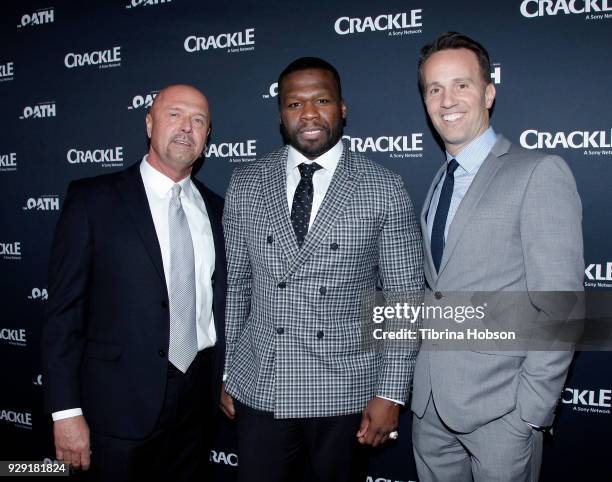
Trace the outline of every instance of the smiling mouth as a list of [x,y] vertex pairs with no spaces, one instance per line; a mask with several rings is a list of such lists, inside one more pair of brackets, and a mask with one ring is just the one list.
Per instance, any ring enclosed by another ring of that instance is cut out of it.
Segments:
[[451,114],[446,114],[442,115],[442,119],[446,122],[450,123],[455,122],[464,117],[465,113],[449,113]]

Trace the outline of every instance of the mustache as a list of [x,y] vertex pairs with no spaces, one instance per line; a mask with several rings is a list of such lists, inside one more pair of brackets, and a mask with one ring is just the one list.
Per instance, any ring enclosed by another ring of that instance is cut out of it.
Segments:
[[177,140],[180,141],[186,141],[193,145],[194,141],[192,136],[188,134],[177,134],[171,138],[171,142],[173,142]]

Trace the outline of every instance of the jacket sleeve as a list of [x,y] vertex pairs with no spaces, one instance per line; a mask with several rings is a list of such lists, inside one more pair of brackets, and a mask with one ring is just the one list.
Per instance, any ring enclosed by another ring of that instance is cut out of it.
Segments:
[[86,329],[86,319],[89,285],[92,266],[92,241],[84,196],[84,187],[74,182],[69,185],[65,202],[57,225],[51,253],[48,278],[49,294],[45,319],[42,332],[42,357],[45,411],[51,412],[80,407],[80,368],[85,345]]

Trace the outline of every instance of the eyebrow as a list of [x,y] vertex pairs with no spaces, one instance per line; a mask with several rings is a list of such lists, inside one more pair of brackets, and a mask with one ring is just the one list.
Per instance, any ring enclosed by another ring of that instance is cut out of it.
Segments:
[[[473,82],[472,78],[470,77],[459,77],[451,79],[452,82],[464,82],[468,81],[469,82]],[[428,88],[435,85],[442,85],[442,83],[437,81],[435,81],[425,84],[426,88]]]
[[[168,111],[169,110],[178,110],[183,111],[188,110],[184,108],[186,107],[182,107],[178,105],[171,105],[167,106]],[[202,115],[202,116],[207,118],[209,117],[208,113],[207,113],[203,111],[199,111],[194,114],[196,115]]]

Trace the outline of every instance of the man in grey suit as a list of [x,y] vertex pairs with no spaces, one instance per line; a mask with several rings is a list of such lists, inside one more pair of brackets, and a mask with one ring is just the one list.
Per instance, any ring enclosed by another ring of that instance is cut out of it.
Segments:
[[[581,226],[581,204],[571,172],[562,158],[516,147],[489,126],[489,114],[496,92],[490,78],[490,65],[487,51],[471,38],[455,33],[447,33],[422,49],[419,64],[420,85],[427,112],[446,149],[446,161],[435,176],[423,207],[421,218],[425,254],[426,298],[429,305],[443,305],[446,299],[461,293],[486,292],[495,302],[506,326],[518,326],[527,318],[538,323],[566,318],[581,289],[584,265]],[[554,412],[572,357],[572,351],[500,351],[481,349],[457,351],[434,350],[424,342],[417,359],[412,397],[414,450],[420,481],[516,481],[538,480],[543,432],[553,421]]]
[[399,407],[407,398],[419,341],[410,342],[405,350],[373,349],[363,331],[363,306],[381,284],[386,301],[420,295],[423,286],[421,237],[413,207],[400,177],[351,150],[340,140],[347,109],[342,99],[340,79],[336,69],[324,60],[306,57],[293,62],[279,75],[279,102],[281,127],[288,145],[253,164],[234,171],[226,199],[224,218],[228,263],[226,382],[221,407],[230,418],[236,417],[240,455],[239,481],[299,481],[305,473],[307,481],[357,481],[354,469],[359,463],[358,443],[376,445],[385,442],[398,423]]

